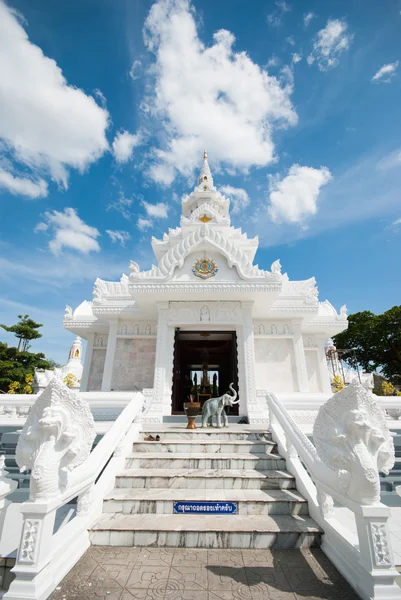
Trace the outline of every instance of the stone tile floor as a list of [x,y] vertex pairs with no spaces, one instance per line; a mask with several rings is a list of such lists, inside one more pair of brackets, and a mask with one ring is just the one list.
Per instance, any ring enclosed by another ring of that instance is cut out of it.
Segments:
[[321,551],[316,549],[304,550],[228,550],[101,547],[91,547],[55,590],[49,600],[208,600],[355,600],[359,598]]

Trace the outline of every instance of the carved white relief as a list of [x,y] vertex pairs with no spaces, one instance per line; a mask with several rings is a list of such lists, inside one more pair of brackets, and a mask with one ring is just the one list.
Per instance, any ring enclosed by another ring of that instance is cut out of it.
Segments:
[[347,318],[347,308],[346,304],[345,304],[341,306],[340,311],[340,316],[344,318]]
[[281,271],[282,267],[279,259],[275,261],[274,261],[271,266],[271,272],[277,275],[281,275]]
[[210,320],[210,312],[209,308],[205,305],[203,305],[200,310],[200,321],[203,322],[209,322]]
[[374,552],[374,562],[377,567],[384,567],[391,566],[392,564],[386,525],[383,523],[370,523],[370,528],[372,537]]
[[128,326],[125,324],[124,324],[121,326],[120,333],[123,335],[127,334],[128,330]]
[[72,320],[73,318],[73,313],[72,308],[68,305],[66,305],[65,309],[64,320]]
[[211,322],[217,323],[228,322],[241,322],[241,303],[233,301],[211,302],[204,303],[200,302],[169,302],[169,309],[168,313],[169,321],[173,323],[188,323]]
[[272,324],[270,330],[271,330],[271,334],[277,334],[277,326],[274,324]]
[[151,333],[151,325],[149,324],[148,323],[145,327],[145,333],[146,335],[150,335]]
[[318,305],[318,289],[316,285],[316,281],[314,277],[311,278],[299,283],[301,283],[299,291],[300,295],[304,297],[304,304],[309,305]]
[[85,516],[89,513],[91,508],[92,508],[93,502],[94,491],[93,486],[90,486],[85,492],[78,497],[77,511],[79,516]]
[[139,325],[137,324],[135,324],[133,328],[133,331],[134,335],[139,335]]
[[18,561],[25,563],[34,563],[36,558],[41,521],[37,519],[26,519],[24,523],[19,553]]
[[250,261],[241,247],[234,243],[224,235],[213,227],[204,224],[193,231],[180,242],[176,244],[166,252],[160,260],[158,266],[153,265],[150,270],[141,272],[130,273],[130,279],[133,284],[138,280],[154,279],[165,280],[170,278],[176,268],[182,266],[186,257],[195,250],[198,246],[202,246],[206,242],[213,246],[226,257],[229,266],[235,266],[241,278],[245,280],[261,280],[280,281],[281,275],[277,273],[261,270]]
[[16,451],[16,461],[22,472],[27,469],[31,469],[30,500],[48,499],[58,494],[68,486],[68,473],[86,460],[90,453],[95,434],[95,429],[93,417],[87,402],[63,383],[61,379],[55,376],[44,391],[37,398],[30,411],[19,438]]
[[134,276],[140,272],[140,270],[139,266],[136,262],[131,260],[130,262],[129,269],[130,277],[133,276]]
[[113,282],[105,281],[99,278],[96,279],[93,291],[93,306],[104,305],[107,296],[130,296],[128,286],[129,282],[129,278],[125,275],[123,275],[119,282]]
[[283,333],[286,334],[290,334],[290,329],[289,325],[285,324],[284,323],[283,329]]
[[258,330],[260,335],[261,333],[261,335],[265,334],[265,328],[263,324],[260,324]]
[[380,492],[379,471],[388,474],[395,461],[393,440],[387,425],[385,414],[370,392],[355,381],[327,401],[320,409],[314,425],[313,436],[316,449],[322,461],[336,473],[338,485],[344,495],[363,505],[373,505],[380,502]]
[[334,502],[332,497],[326,493],[321,491],[317,487],[317,498],[320,510],[325,517],[329,517],[333,515],[334,511]]

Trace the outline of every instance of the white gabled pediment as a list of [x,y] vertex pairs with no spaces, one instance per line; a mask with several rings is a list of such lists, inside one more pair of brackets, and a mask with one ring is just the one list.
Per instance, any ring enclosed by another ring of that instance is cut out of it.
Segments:
[[199,224],[199,222],[214,222],[219,224],[230,225],[230,217],[221,215],[217,208],[212,206],[213,205],[206,201],[199,206],[188,216],[181,216],[181,226],[189,225],[194,223]]
[[176,268],[182,267],[187,256],[198,249],[204,251],[216,251],[226,257],[229,268],[235,267],[242,280],[267,280],[276,281],[281,280],[281,274],[268,271],[261,270],[250,261],[247,255],[240,246],[236,244],[212,226],[204,224],[192,232],[181,241],[169,249],[160,260],[158,266],[153,266],[151,270],[142,272],[133,273],[129,276],[131,281],[146,279],[162,279],[166,280],[171,278]]

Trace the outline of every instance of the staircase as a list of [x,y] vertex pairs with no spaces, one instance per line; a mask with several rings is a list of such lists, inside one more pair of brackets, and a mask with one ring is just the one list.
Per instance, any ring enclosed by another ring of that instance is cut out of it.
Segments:
[[[275,453],[276,448],[270,434],[250,426],[231,425],[228,429],[207,429],[187,430],[176,424],[164,424],[159,428],[148,428],[142,437],[160,435],[160,441],[139,441],[133,444],[133,452],[127,457],[125,470],[116,477],[116,488],[104,499],[103,514],[90,533],[92,545],[206,548],[302,548],[320,545],[321,530],[309,516],[307,502],[296,492],[294,479],[285,469],[285,460]],[[235,514],[173,514],[174,504],[178,502],[199,503],[202,510],[208,511],[208,503],[215,502],[226,507],[230,503],[234,503]]]

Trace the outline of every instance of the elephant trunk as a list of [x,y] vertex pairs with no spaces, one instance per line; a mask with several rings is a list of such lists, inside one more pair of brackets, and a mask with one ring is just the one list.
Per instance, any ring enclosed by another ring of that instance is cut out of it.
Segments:
[[233,395],[232,398],[232,400],[230,401],[232,405],[235,404],[239,403],[239,398],[237,401],[237,391],[233,388],[233,384],[232,382],[229,386],[229,388],[231,391]]

